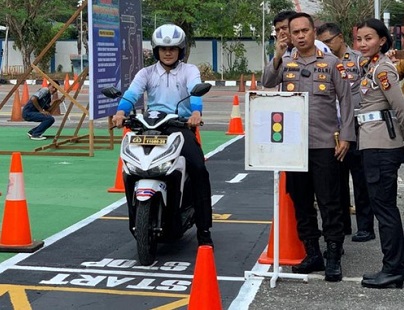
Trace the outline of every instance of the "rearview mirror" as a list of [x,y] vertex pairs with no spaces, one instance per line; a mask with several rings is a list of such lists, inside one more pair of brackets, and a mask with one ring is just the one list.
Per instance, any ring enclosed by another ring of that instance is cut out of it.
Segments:
[[108,87],[103,89],[102,88],[101,93],[106,97],[114,99],[122,96],[122,92],[118,89],[114,87]]
[[191,95],[193,96],[200,97],[207,93],[210,89],[213,86],[209,83],[198,83],[200,84],[196,84],[191,91]]

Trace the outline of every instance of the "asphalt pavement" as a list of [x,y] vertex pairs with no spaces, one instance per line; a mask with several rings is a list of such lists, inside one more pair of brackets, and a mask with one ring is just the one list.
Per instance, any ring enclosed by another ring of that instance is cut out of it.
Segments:
[[[370,309],[379,310],[404,310],[404,290],[395,288],[381,289],[365,288],[361,286],[362,275],[367,272],[377,272],[381,270],[382,264],[382,257],[377,220],[375,220],[375,227],[376,239],[362,243],[351,242],[351,235],[346,236],[344,244],[345,253],[342,257],[342,264],[343,278],[342,282],[333,283],[324,281],[324,272],[317,272],[309,275],[309,279],[307,283],[300,280],[279,279],[275,288],[270,287],[269,277],[263,280],[255,297],[249,308],[251,310],[276,309],[301,310],[313,309],[330,310],[366,310]],[[404,170],[402,166],[399,171],[398,190],[397,202],[403,219],[404,205],[403,197],[404,193]],[[351,215],[353,232],[357,232],[355,216]],[[283,272],[291,272],[291,267],[283,266]],[[323,252],[326,248],[325,242],[319,242]],[[319,218],[320,226],[322,220]]]
[[[404,295],[402,289],[386,289],[380,290],[376,289],[362,288],[360,284],[363,273],[381,270],[382,256],[376,221],[375,221],[376,239],[363,243],[351,242],[351,236],[347,236],[344,245],[345,253],[342,258],[343,280],[337,283],[324,282],[324,272],[310,274],[307,284],[300,280],[285,279],[279,278],[275,288],[270,288],[269,278],[261,278],[249,279],[245,281],[245,287],[259,287],[256,293],[250,293],[247,299],[251,299],[249,305],[242,308],[231,308],[235,309],[249,309],[253,310],[270,309],[320,309],[324,310],[365,309],[404,309]],[[238,93],[236,88],[212,88],[210,95],[204,99],[206,107],[210,107],[204,115],[206,127],[204,130],[226,130],[231,109],[233,96],[237,95],[240,99],[240,110],[243,117],[244,113],[244,93]],[[25,127],[30,124],[23,122],[9,122],[8,119],[11,108],[11,103],[5,106],[0,112],[0,118],[1,126],[18,126]],[[398,191],[398,204],[402,215],[404,211],[403,197],[404,193],[404,170],[402,167],[399,172]],[[68,126],[75,127],[81,115],[77,110],[68,122]],[[0,97],[7,92],[6,86],[0,85]],[[355,218],[353,214],[352,219],[352,231],[356,231]],[[289,266],[283,266],[283,272],[292,272]],[[100,127],[105,127],[106,120],[99,120]],[[63,115],[57,117],[57,124],[63,119]],[[325,243],[321,242],[322,250],[325,250]],[[239,295],[238,298],[246,298]]]

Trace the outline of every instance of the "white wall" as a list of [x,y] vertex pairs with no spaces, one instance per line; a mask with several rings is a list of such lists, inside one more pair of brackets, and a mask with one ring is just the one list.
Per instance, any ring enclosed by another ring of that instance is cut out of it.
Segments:
[[[56,44],[55,67],[56,70],[60,64],[63,67],[62,72],[72,72],[72,66],[70,60],[70,55],[77,55],[77,41],[58,41]],[[188,62],[197,65],[203,64],[204,63],[213,66],[213,55],[212,40],[198,40],[195,47],[192,47],[191,53]],[[248,68],[252,71],[260,71],[262,68],[262,49],[261,44],[250,40],[242,40],[245,46],[246,52],[246,57],[248,61]],[[21,53],[13,48],[13,41],[8,41],[8,71],[6,67],[6,59],[7,55],[4,53],[1,65],[5,73],[23,73],[22,60]],[[217,43],[217,71],[221,72],[222,61],[221,52],[221,44],[219,40]],[[146,48],[151,49],[150,41],[143,41],[143,47]],[[226,55],[223,59],[223,64],[224,68],[228,68]],[[2,40],[2,46],[4,52],[5,50],[5,42]],[[31,59],[32,61],[36,58],[32,55]]]

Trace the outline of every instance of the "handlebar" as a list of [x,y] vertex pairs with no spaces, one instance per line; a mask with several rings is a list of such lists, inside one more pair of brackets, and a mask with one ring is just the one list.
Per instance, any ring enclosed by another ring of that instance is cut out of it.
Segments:
[[[131,128],[133,131],[136,127],[136,129],[139,130],[142,128],[143,124],[134,118],[129,117],[124,119],[122,126],[124,127]],[[166,124],[170,126],[172,126],[180,128],[185,128],[190,127],[188,124],[188,120],[189,119],[180,117],[176,120],[170,119],[172,120],[168,120]],[[203,126],[205,122],[201,121],[199,125],[199,126]],[[117,128],[116,124],[113,126],[109,128],[112,129]]]

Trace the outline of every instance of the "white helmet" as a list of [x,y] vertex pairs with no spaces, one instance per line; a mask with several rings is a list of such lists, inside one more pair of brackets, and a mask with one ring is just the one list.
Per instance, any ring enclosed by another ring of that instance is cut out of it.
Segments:
[[151,44],[153,49],[153,53],[156,59],[159,60],[158,47],[162,46],[163,47],[179,47],[180,51],[179,56],[179,60],[182,60],[185,55],[186,40],[186,36],[184,31],[179,27],[173,24],[166,24],[156,28],[152,36]]

